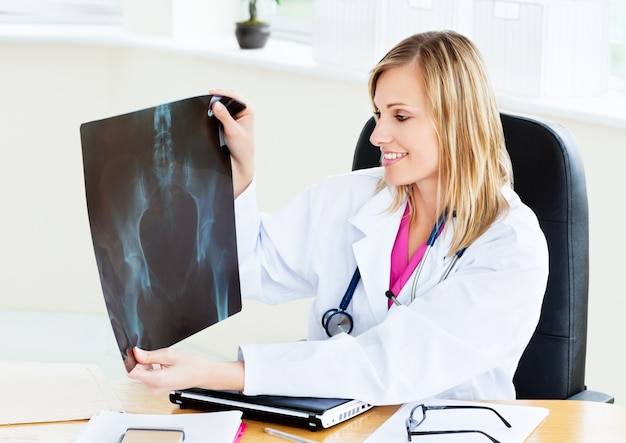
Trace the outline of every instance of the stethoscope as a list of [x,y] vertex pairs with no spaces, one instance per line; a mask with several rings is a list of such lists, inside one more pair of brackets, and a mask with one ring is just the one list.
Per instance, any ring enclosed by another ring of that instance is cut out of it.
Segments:
[[[322,324],[328,336],[332,337],[344,332],[348,334],[352,331],[354,323],[351,315],[346,310],[354,294],[357,285],[361,277],[359,268],[357,267],[352,277],[348,287],[342,299],[338,308],[332,308],[326,311],[322,317]],[[411,302],[415,299],[416,288],[426,259],[431,249],[439,235],[442,229],[445,217],[441,217],[435,225],[429,236],[424,254],[415,272],[411,292]],[[466,248],[462,248],[451,259],[438,282],[439,284],[446,279],[458,260],[465,253]],[[397,305],[401,305],[394,294],[389,290],[385,294],[387,298]]]

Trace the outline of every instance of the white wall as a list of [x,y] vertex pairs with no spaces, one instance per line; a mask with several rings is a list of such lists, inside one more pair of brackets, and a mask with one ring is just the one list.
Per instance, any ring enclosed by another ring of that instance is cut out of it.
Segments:
[[[355,141],[362,125],[371,113],[365,84],[294,74],[143,49],[86,45],[0,42],[0,200],[3,206],[0,221],[0,309],[31,309],[47,311],[105,312],[91,243],[84,194],[79,128],[80,123],[203,93],[211,87],[236,89],[255,102],[257,111],[257,168],[260,205],[263,210],[274,211],[298,191],[323,176],[349,170]],[[590,388],[614,393],[619,403],[626,404],[626,386],[622,374],[626,372],[626,360],[620,338],[626,337],[626,324],[622,321],[626,300],[621,274],[625,264],[621,252],[626,249],[626,236],[611,225],[626,218],[620,190],[613,189],[626,161],[626,130],[572,121],[561,121],[578,137],[586,164],[591,217],[591,282],[587,381]],[[238,342],[289,340],[304,338],[307,301],[272,308],[253,302],[245,303],[243,312],[198,334],[189,341],[219,356],[234,357]]]

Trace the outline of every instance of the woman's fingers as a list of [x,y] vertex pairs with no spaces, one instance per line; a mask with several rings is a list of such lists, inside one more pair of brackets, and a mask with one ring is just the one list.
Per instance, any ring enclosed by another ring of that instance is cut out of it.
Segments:
[[247,106],[233,118],[225,107],[219,102],[214,103],[212,109],[214,114],[223,125],[226,142],[231,155],[231,160],[233,179],[233,186],[235,198],[241,194],[248,186],[252,181],[254,174],[254,112],[252,103],[233,91],[216,90],[210,90],[210,94],[232,97],[244,103]]

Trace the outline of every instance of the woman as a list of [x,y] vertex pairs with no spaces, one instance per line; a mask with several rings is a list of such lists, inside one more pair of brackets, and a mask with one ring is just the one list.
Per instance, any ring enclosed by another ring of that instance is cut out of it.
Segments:
[[[537,324],[547,277],[548,258],[545,240],[534,215],[511,189],[511,171],[496,103],[480,54],[469,40],[455,32],[430,32],[413,36],[397,44],[374,69],[369,83],[377,124],[369,140],[381,150],[381,167],[330,177],[309,188],[274,216],[257,212],[253,176],[252,110],[250,106],[233,120],[221,106],[213,110],[224,125],[232,155],[242,294],[274,304],[304,297],[314,297],[308,320],[308,340],[303,342],[241,346],[239,362],[217,362],[171,349],[149,352],[135,351],[139,364],[129,375],[158,391],[197,386],[218,389],[237,389],[245,393],[357,398],[375,404],[397,404],[435,395],[463,399],[515,399],[512,381],[519,359]],[[353,276],[356,288],[345,309],[354,324],[349,334],[340,330],[346,316],[331,321]],[[157,362],[161,370],[147,369]]]

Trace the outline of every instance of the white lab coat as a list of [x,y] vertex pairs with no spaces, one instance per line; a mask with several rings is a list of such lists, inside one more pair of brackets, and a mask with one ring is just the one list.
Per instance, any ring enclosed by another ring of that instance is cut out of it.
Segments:
[[[383,170],[375,168],[329,177],[311,187],[274,215],[260,214],[257,209],[254,182],[235,202],[237,238],[243,296],[271,303],[279,303],[305,297],[315,297],[308,318],[308,340],[292,343],[244,345],[240,346],[240,358],[245,361],[245,393],[356,398],[376,404],[397,404],[432,396],[468,399],[514,399],[515,395],[512,379],[520,357],[537,325],[548,273],[548,254],[545,239],[534,214],[509,187],[504,190],[511,209],[470,246],[444,282],[437,284],[449,258],[447,254],[452,232],[448,228],[440,235],[427,258],[419,280],[415,301],[410,302],[412,278],[397,297],[403,305],[388,308],[385,292],[389,287],[390,257],[404,207],[390,213],[391,191],[374,192]],[[354,331],[328,339],[320,319],[328,309],[338,307],[357,265],[362,276],[348,309],[354,320]]]

